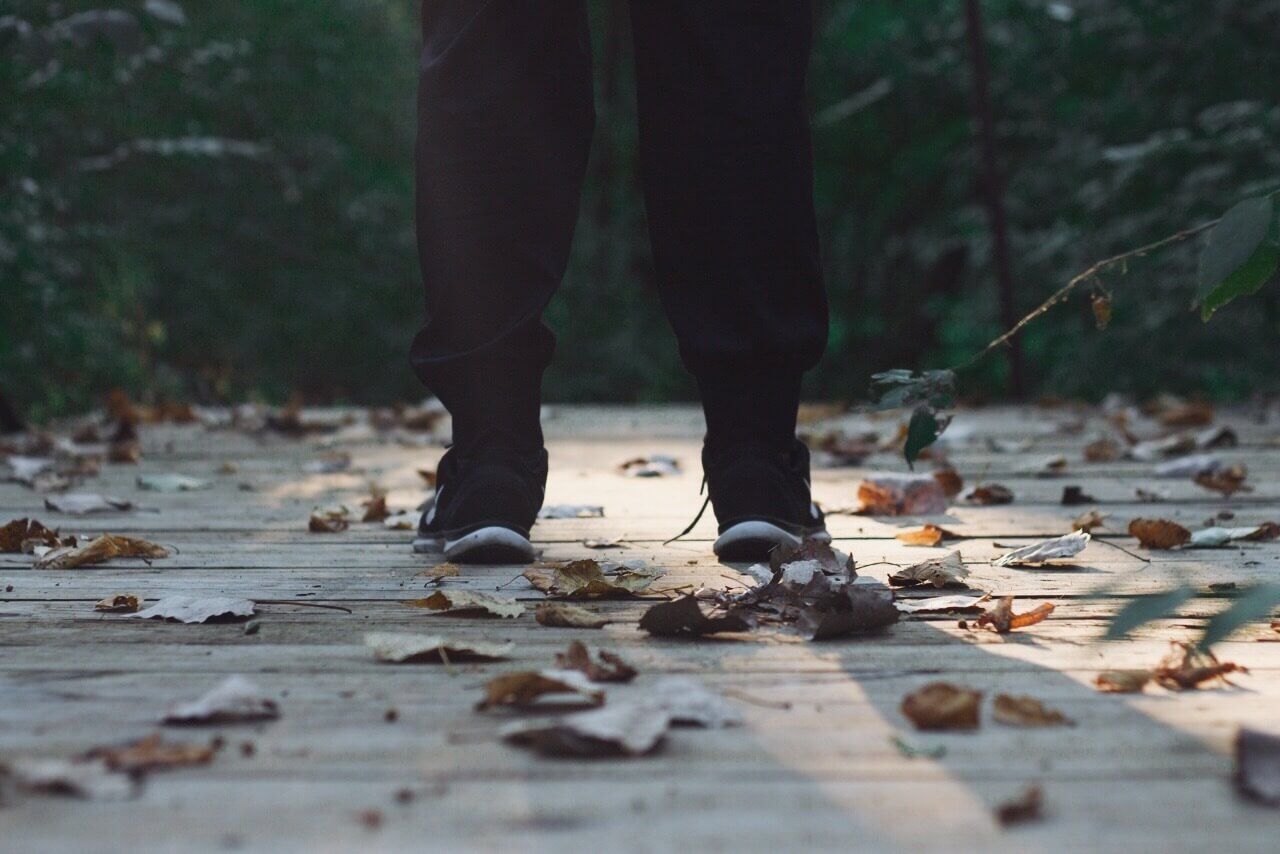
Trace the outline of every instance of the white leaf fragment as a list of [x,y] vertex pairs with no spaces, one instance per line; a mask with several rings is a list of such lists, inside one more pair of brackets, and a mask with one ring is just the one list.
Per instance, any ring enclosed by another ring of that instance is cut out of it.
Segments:
[[158,474],[148,474],[137,476],[136,484],[140,490],[168,493],[203,490],[210,486],[209,481],[204,480],[177,473],[162,473]]
[[66,493],[61,495],[45,497],[45,509],[70,515],[83,515],[131,510],[133,506],[132,502],[122,498],[91,493]]
[[383,520],[383,524],[386,529],[393,530],[417,530],[422,516],[422,512],[408,511],[399,511],[389,515]]
[[515,723],[501,730],[502,738],[511,743],[529,747],[543,754],[553,756],[640,756],[651,752],[659,746],[670,725],[670,718],[661,710],[642,703],[619,703],[550,720]]
[[390,632],[374,632],[364,635],[365,645],[371,648],[377,661],[397,664],[401,663],[465,661],[491,661],[506,658],[515,650],[514,642],[496,643],[451,640],[441,636]]
[[980,608],[979,604],[988,598],[986,595],[971,596],[967,595],[947,595],[924,598],[898,599],[893,602],[895,606],[901,613],[920,613],[973,610]]
[[37,794],[62,795],[94,800],[121,800],[133,797],[138,783],[129,775],[112,772],[103,760],[72,760],[60,758],[19,758],[7,765],[0,764],[0,785],[6,776],[11,778],[19,790]]
[[1174,478],[1193,478],[1199,475],[1211,473],[1221,467],[1222,463],[1216,456],[1209,454],[1199,454],[1180,458],[1158,465],[1154,469],[1154,474],[1159,477]]
[[1000,566],[1013,566],[1025,564],[1037,564],[1052,560],[1072,557],[1084,550],[1091,538],[1089,533],[1082,531],[1076,531],[1070,534],[1037,543],[1014,550],[998,558],[993,564]]
[[1189,547],[1219,547],[1238,540],[1246,540],[1263,530],[1268,526],[1236,527],[1227,528],[1214,526],[1192,532]]
[[161,599],[149,607],[130,615],[135,618],[146,619],[160,619],[191,624],[196,624],[219,618],[247,618],[255,614],[255,603],[247,599],[231,597],[206,597],[168,596]]
[[258,687],[243,676],[233,675],[195,701],[172,705],[162,718],[162,723],[180,725],[227,724],[273,720],[280,716],[278,704],[264,695]]
[[672,723],[711,728],[723,728],[741,725],[743,721],[740,711],[722,696],[708,689],[702,682],[688,676],[673,676],[661,678],[646,689],[644,703],[667,713]]

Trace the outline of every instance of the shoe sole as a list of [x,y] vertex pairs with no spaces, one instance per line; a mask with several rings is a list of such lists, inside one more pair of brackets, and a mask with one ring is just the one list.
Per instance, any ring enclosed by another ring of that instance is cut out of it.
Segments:
[[487,526],[454,539],[439,537],[417,537],[413,543],[413,552],[427,554],[442,554],[446,560],[461,563],[490,564],[520,564],[532,562],[536,556],[534,548],[528,538],[513,530],[499,526]]
[[[733,562],[757,562],[767,560],[770,552],[778,546],[800,546],[802,537],[769,522],[752,520],[734,524],[718,537],[713,546],[714,553],[722,560]],[[827,531],[819,530],[805,535],[809,539],[827,542],[831,539]]]

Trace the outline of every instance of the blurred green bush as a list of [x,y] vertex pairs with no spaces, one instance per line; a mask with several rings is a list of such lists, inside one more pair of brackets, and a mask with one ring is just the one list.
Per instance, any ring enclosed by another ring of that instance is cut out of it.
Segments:
[[[388,0],[283,0],[179,5],[171,0],[45,2],[7,0],[0,18],[0,386],[35,418],[87,406],[113,385],[150,396],[378,401],[419,396],[404,353],[421,314],[411,222],[417,27],[415,4]],[[1026,310],[1091,262],[1219,214],[1239,198],[1280,187],[1279,0],[1209,0],[1196,4],[1135,0],[987,0],[985,7],[1020,301]],[[813,395],[860,397],[874,370],[946,366],[998,334],[984,217],[977,201],[963,18],[958,0],[818,0],[812,90],[819,207],[833,311],[829,354],[810,380]],[[592,2],[600,121],[571,269],[548,318],[560,333],[559,356],[548,376],[548,399],[660,400],[692,396],[656,302],[636,176],[629,37],[623,4]],[[1114,287],[1115,322],[1097,334],[1084,299],[1038,322],[1025,341],[1039,390],[1072,395],[1167,389],[1236,397],[1273,388],[1280,296],[1273,290],[1227,308],[1205,326],[1187,309],[1194,293],[1194,244],[1136,264]],[[1000,394],[1004,367],[996,358],[962,381],[967,394]]]

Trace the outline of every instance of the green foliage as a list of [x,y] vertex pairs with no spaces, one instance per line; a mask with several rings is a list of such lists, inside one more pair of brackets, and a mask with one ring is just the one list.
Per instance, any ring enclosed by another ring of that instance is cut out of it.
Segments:
[[1169,616],[1197,595],[1194,589],[1184,584],[1166,592],[1134,597],[1128,601],[1112,619],[1105,636],[1106,640],[1124,639],[1135,629],[1149,622]]
[[[1202,648],[1207,649],[1224,640],[1249,623],[1264,619],[1280,604],[1280,584],[1260,584],[1244,590],[1234,598],[1229,606],[1209,619],[1197,644]],[[1184,604],[1201,596],[1198,590],[1183,584],[1168,591],[1131,598],[1110,621],[1104,640],[1115,640],[1124,638],[1135,629],[1147,623],[1172,615]]]
[[1272,196],[1244,200],[1228,211],[1211,232],[1200,259],[1198,296],[1203,318],[1206,322],[1218,309],[1237,297],[1255,293],[1273,276],[1280,261],[1280,217],[1277,213],[1277,203]]

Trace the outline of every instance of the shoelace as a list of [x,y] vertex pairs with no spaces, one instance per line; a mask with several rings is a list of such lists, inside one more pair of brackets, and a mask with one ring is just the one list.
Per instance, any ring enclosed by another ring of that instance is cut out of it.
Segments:
[[[683,531],[663,543],[664,546],[681,539],[692,531],[701,519],[710,503],[711,499],[708,493],[701,507],[694,518]],[[699,494],[703,494],[706,490],[707,482],[706,475],[704,474],[700,488]]]

